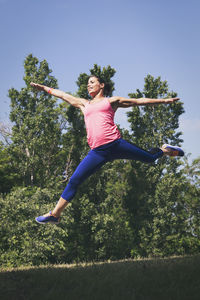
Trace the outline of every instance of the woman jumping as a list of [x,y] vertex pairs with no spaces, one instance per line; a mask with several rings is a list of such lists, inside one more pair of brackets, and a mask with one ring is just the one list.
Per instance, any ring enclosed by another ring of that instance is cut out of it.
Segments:
[[90,101],[82,98],[75,97],[57,89],[50,88],[46,86],[35,83],[31,83],[31,86],[38,90],[47,92],[54,96],[63,100],[81,110],[84,116],[87,134],[88,143],[91,149],[86,157],[81,162],[76,169],[69,181],[54,209],[45,215],[37,217],[36,221],[41,224],[51,223],[58,224],[60,220],[60,215],[64,209],[74,197],[80,184],[107,162],[117,159],[129,159],[138,160],[147,163],[153,162],[164,155],[175,156],[183,156],[184,154],[183,150],[179,147],[165,144],[160,148],[156,148],[151,151],[146,151],[132,144],[121,138],[120,133],[114,122],[114,114],[118,108],[125,108],[133,106],[164,104],[169,104],[179,100],[179,98],[157,99],[143,98],[137,99],[114,96],[109,98],[105,97],[105,84],[99,77],[92,75],[89,78],[87,87],[89,95],[93,98]]

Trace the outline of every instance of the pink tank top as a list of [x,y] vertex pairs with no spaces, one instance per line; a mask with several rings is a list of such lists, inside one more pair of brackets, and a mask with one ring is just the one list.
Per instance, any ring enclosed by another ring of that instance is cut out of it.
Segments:
[[93,104],[89,102],[85,105],[84,111],[84,117],[86,126],[87,136],[88,143],[91,149],[93,149],[100,146],[114,141],[115,140],[120,138],[120,133],[117,127],[114,123],[114,115],[115,113],[111,106],[111,105],[107,98],[105,98],[105,99],[98,102],[94,103]]

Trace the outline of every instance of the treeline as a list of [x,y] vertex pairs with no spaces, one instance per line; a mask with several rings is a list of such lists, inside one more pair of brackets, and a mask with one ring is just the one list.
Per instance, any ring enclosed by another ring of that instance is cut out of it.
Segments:
[[[53,208],[73,171],[89,150],[87,143],[83,117],[79,110],[64,103],[59,104],[51,95],[33,89],[30,85],[31,81],[57,88],[58,84],[50,69],[46,60],[40,61],[31,55],[24,60],[24,77],[25,87],[18,91],[12,87],[9,91],[11,103],[10,119],[13,125],[10,137],[1,129],[2,140],[0,146],[0,265],[5,266],[34,265],[53,263],[66,263],[84,261],[141,257],[179,255],[200,253],[200,157],[189,164],[187,159],[164,157],[153,164],[146,164],[135,161],[119,160],[107,164],[82,184],[76,196],[63,214],[61,224],[57,226],[42,226],[35,223],[35,216],[43,214]],[[130,131],[120,128],[123,137],[145,149],[153,148],[164,143],[180,145],[182,141],[179,129],[179,117],[184,112],[183,103],[177,102],[172,104],[143,107],[134,107],[127,113]],[[144,80],[144,91],[137,90],[128,96],[137,98],[144,97],[152,98],[177,96],[176,92],[170,92],[166,81],[148,75]],[[87,88],[88,75],[92,74],[101,75],[112,87],[110,97],[114,89],[113,77],[116,71],[109,66],[102,68],[95,64],[89,74],[81,73],[77,80],[77,91],[75,95],[88,99]]]

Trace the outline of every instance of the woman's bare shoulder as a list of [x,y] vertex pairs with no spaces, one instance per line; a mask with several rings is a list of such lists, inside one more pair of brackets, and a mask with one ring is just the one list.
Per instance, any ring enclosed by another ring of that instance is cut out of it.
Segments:
[[83,106],[85,106],[88,102],[89,104],[89,100],[83,98],[79,98],[80,101]]
[[115,103],[119,102],[121,97],[117,96],[113,96],[113,97],[108,98],[108,101],[111,103]]

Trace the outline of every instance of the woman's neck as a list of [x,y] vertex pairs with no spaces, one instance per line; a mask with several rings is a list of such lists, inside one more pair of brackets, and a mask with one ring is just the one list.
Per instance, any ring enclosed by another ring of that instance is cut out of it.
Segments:
[[100,92],[96,95],[93,97],[91,101],[96,100],[98,100],[105,97],[102,90],[100,90]]

